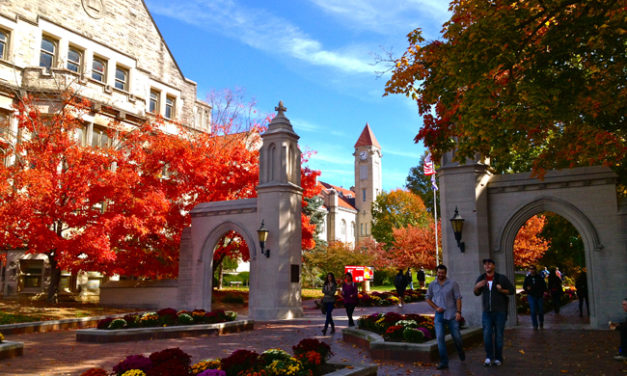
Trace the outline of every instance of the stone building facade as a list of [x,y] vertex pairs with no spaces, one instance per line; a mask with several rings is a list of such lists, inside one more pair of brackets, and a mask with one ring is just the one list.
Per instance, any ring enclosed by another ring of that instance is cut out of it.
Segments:
[[[5,0],[0,3],[0,137],[16,143],[17,120],[13,113],[13,103],[25,95],[35,96],[43,113],[59,102],[59,93],[69,89],[92,102],[92,112],[83,118],[85,125],[81,141],[94,146],[107,141],[104,130],[114,119],[130,127],[139,125],[160,115],[164,118],[165,126],[174,129],[173,124],[178,123],[202,132],[210,131],[211,107],[197,98],[197,84],[184,76],[158,29],[143,0]],[[15,293],[19,285],[23,291],[36,291],[41,288],[46,278],[45,256],[25,255],[23,251],[13,251],[8,254],[8,261],[0,276],[0,293],[7,294]]]

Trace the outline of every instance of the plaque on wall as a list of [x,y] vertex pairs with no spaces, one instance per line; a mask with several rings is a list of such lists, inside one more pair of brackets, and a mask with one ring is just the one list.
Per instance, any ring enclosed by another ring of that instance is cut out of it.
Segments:
[[104,15],[105,11],[105,7],[104,0],[82,0],[83,7],[87,14],[91,17],[96,19],[100,18]]
[[300,274],[299,265],[295,264],[291,264],[291,282],[294,283],[298,283],[300,278]]

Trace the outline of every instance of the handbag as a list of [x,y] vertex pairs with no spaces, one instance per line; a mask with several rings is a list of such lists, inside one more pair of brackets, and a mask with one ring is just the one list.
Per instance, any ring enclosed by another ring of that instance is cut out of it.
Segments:
[[326,305],[323,301],[320,307],[321,311],[321,313],[324,315],[326,315]]

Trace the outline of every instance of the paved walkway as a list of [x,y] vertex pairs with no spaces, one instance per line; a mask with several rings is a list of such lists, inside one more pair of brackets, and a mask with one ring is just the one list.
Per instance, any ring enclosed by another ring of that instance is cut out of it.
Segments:
[[[505,335],[504,364],[498,368],[482,368],[484,356],[483,347],[479,344],[467,348],[467,360],[461,363],[455,355],[451,355],[450,370],[436,371],[433,364],[390,362],[375,362],[370,359],[367,351],[342,341],[341,330],[332,335],[322,336],[321,329],[325,318],[313,306],[312,302],[306,302],[305,317],[301,319],[272,322],[257,323],[254,331],[235,333],[217,337],[213,336],[104,344],[76,343],[74,331],[65,331],[16,335],[6,339],[25,342],[24,356],[0,361],[0,375],[68,375],[77,376],[89,367],[101,367],[109,370],[128,355],[153,352],[172,347],[179,347],[192,356],[192,363],[207,358],[223,357],[238,349],[245,348],[260,352],[271,347],[280,347],[291,352],[291,347],[305,337],[316,337],[329,343],[335,355],[331,360],[352,364],[375,363],[379,365],[379,375],[579,375],[627,375],[627,364],[612,359],[618,342],[618,334],[612,331],[586,330],[580,325],[587,321],[576,316],[576,303],[564,307],[560,316],[551,313],[545,317],[545,330],[533,331],[528,324],[528,318],[522,317],[520,327],[507,330]],[[397,307],[357,308],[355,316],[384,311],[399,310],[405,313],[432,313],[425,302],[408,304],[401,309]],[[337,309],[335,317],[338,329],[346,327],[347,319],[343,309]]]

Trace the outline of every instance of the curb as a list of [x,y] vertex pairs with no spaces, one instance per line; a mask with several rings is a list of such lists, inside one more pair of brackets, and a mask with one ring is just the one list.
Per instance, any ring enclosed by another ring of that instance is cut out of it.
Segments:
[[6,340],[0,343],[0,359],[6,359],[24,355],[23,354],[23,350],[24,346],[22,342],[6,341]]
[[[364,330],[352,328],[347,328],[342,330],[343,340],[347,342],[355,344],[361,347],[369,349],[371,358],[373,359],[390,360],[413,362],[417,361],[432,362],[439,359],[437,340],[435,339],[421,343],[391,342],[384,341],[383,337],[378,334]],[[461,330],[462,339],[465,346],[482,338],[482,328],[468,328]],[[455,349],[452,338],[449,333],[445,338],[448,350],[450,351]]]
[[76,331],[76,342],[101,343],[106,343],[145,340],[188,337],[192,336],[213,335],[220,335],[224,333],[230,333],[254,329],[254,320],[242,320],[212,324],[183,325],[162,327],[134,328],[109,330],[99,329],[81,329]]
[[118,314],[70,319],[40,321],[12,324],[0,325],[0,331],[4,334],[21,334],[41,332],[46,332],[60,330],[96,327],[98,321],[108,317],[123,317],[129,313],[121,313],[123,314]]

